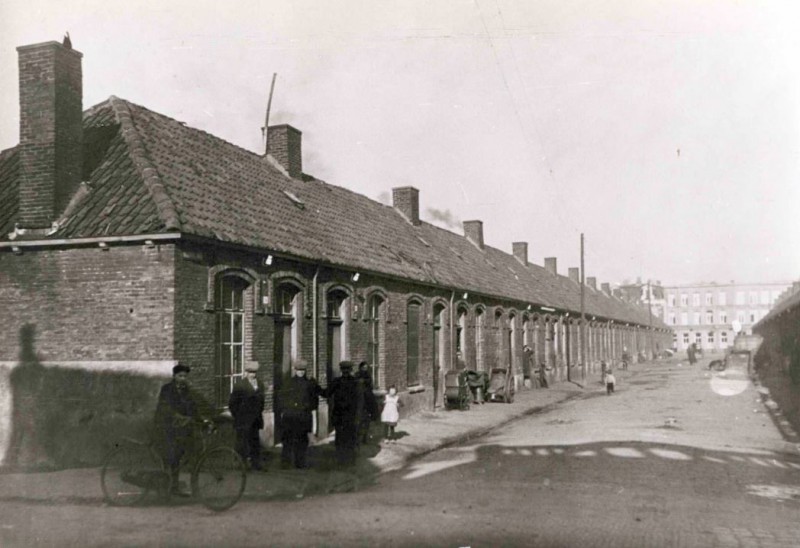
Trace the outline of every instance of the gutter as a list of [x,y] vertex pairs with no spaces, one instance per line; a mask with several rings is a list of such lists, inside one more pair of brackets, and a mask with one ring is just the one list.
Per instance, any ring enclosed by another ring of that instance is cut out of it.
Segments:
[[4,241],[0,242],[0,249],[13,248],[60,247],[82,245],[88,245],[104,243],[129,243],[133,242],[160,241],[178,240],[185,237],[179,232],[173,232],[169,233],[162,233],[122,236],[93,237],[81,238],[57,239],[23,240],[18,240]]

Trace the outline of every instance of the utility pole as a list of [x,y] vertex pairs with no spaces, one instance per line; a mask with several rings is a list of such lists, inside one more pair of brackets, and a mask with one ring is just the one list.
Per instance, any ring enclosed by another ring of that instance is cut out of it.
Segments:
[[648,351],[650,354],[647,361],[652,357],[653,347],[654,349],[653,343],[652,320],[652,309],[651,302],[652,296],[650,279],[648,279],[647,289],[648,291],[648,314],[649,326],[648,333],[649,343],[649,347]]
[[585,304],[585,276],[584,253],[584,234],[581,232],[580,239],[580,300],[581,304],[580,345],[580,354],[582,379],[585,383],[586,377],[586,327]]

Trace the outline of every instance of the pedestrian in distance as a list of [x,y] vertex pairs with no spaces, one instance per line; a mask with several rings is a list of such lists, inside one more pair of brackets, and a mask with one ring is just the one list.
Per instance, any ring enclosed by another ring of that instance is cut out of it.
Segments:
[[284,468],[294,467],[300,469],[307,467],[306,456],[309,443],[308,436],[313,427],[312,412],[318,408],[319,397],[322,391],[315,379],[306,377],[307,363],[304,359],[299,359],[292,364],[293,374],[290,378],[285,380],[278,394],[278,402],[281,415],[281,439],[282,443],[281,464]]
[[535,372],[533,365],[534,355],[533,351],[530,346],[524,344],[523,351],[523,383],[526,388],[537,388],[540,384]]
[[228,406],[233,419],[236,438],[235,449],[245,463],[249,463],[251,470],[262,470],[260,432],[264,427],[263,415],[265,394],[265,385],[258,377],[259,364],[255,361],[245,365],[245,376],[235,384],[229,398]]
[[621,357],[622,368],[623,370],[627,370],[631,359],[631,357],[628,351],[627,347],[623,347],[623,351]]
[[329,398],[333,425],[335,430],[335,446],[337,462],[343,466],[351,466],[355,464],[355,453],[357,444],[358,428],[361,415],[364,411],[364,402],[363,385],[353,375],[354,364],[350,361],[342,361],[340,364],[341,376],[332,380],[324,392],[324,396]]
[[395,386],[391,386],[385,397],[384,406],[381,415],[381,421],[384,426],[385,432],[385,438],[388,443],[396,443],[395,429],[399,421],[399,408],[402,404],[400,400]]
[[195,442],[194,435],[196,427],[204,422],[197,397],[190,389],[189,380],[190,366],[178,362],[172,369],[173,376],[172,380],[160,389],[155,415],[155,426],[158,446],[164,460],[171,472],[170,492],[175,495],[182,496],[189,496],[188,492],[180,490],[179,475],[180,461],[186,452],[191,450]]
[[606,370],[605,381],[607,395],[614,393],[615,389],[616,380],[612,370],[610,368]]
[[364,412],[361,414],[359,423],[358,440],[359,444],[364,445],[369,442],[370,427],[373,420],[377,419],[378,415],[377,401],[374,395],[372,379],[369,370],[369,364],[365,361],[360,361],[356,378],[362,384],[361,389],[364,395]]
[[539,369],[540,383],[543,388],[549,388],[547,376],[547,372],[548,368],[543,361],[540,365]]
[[688,355],[689,364],[692,365],[697,361],[696,355],[697,351],[695,343],[691,343],[687,349],[687,357]]

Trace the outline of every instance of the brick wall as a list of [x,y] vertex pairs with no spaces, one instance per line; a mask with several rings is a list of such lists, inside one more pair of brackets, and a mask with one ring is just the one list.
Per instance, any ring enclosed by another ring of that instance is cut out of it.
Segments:
[[112,441],[123,435],[145,436],[150,427],[159,387],[169,377],[173,354],[174,245],[110,247],[106,252],[96,247],[28,251],[18,255],[8,252],[0,253],[0,319],[4,328],[0,337],[0,461],[11,466],[57,466],[98,463]]
[[173,307],[174,291],[173,274],[174,248],[171,244],[151,247],[141,246],[110,247],[106,252],[96,247],[28,251],[18,255],[7,252],[0,253],[0,319],[4,328],[0,333],[0,361],[13,361],[20,355],[19,334],[23,324],[35,325],[34,349],[40,360],[153,360],[173,358]]

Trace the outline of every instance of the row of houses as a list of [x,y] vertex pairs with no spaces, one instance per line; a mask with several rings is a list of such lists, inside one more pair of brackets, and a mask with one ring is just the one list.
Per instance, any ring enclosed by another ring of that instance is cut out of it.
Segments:
[[[306,359],[323,386],[337,374],[342,359],[370,362],[376,388],[398,387],[409,412],[442,405],[444,373],[460,364],[472,369],[511,368],[519,381],[537,363],[549,365],[554,381],[596,370],[601,360],[618,360],[623,347],[651,354],[669,346],[672,336],[667,326],[644,310],[611,295],[609,286],[589,277],[584,285],[586,315],[581,319],[581,284],[578,268],[560,276],[555,257],[540,266],[529,262],[526,242],[514,242],[511,254],[484,244],[482,221],[465,221],[461,235],[421,221],[419,190],[409,186],[394,188],[391,207],[302,172],[302,133],[289,125],[269,127],[267,154],[259,155],[116,96],[83,111],[81,53],[54,41],[18,47],[20,83],[20,145],[0,153],[0,316],[6,329],[0,335],[0,445],[7,464],[92,462],[103,452],[103,440],[147,429],[158,389],[177,361],[191,364],[194,387],[219,409],[224,408],[232,385],[248,363],[259,363],[261,376],[269,387],[265,441],[271,444],[280,428],[272,406],[274,393],[294,360]],[[327,433],[327,410],[323,402],[316,421],[319,435]],[[523,346],[533,349],[533,359],[524,359]]]

